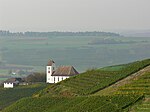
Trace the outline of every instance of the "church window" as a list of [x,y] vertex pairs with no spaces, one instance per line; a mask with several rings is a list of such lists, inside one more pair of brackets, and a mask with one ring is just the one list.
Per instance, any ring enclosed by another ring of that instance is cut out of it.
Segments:
[[54,78],[54,84],[55,82],[55,76]]

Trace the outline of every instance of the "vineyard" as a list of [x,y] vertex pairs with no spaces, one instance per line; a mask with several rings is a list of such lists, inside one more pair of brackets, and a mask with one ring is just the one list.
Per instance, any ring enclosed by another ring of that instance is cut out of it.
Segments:
[[120,87],[118,91],[117,90],[117,94],[139,94],[150,95],[150,73],[146,73],[139,78],[140,79],[136,79],[132,82],[133,83],[127,84],[124,86]]
[[[129,76],[134,73],[136,73],[140,70],[150,65],[150,59],[146,59],[148,60],[139,61],[127,64],[112,66],[94,70],[89,70],[84,73],[78,75],[70,78],[61,82],[49,86],[43,85],[36,85],[29,88],[27,87],[23,88],[19,87],[13,89],[0,91],[0,103],[3,104],[3,107],[7,106],[8,102],[15,102],[1,111],[3,112],[123,112],[123,111],[127,112],[130,110],[134,112],[149,112],[150,108],[150,73],[148,72],[139,76],[139,77],[134,78],[134,80],[124,85],[119,86],[116,92],[115,90],[113,94],[101,95],[98,94],[94,96],[95,92],[99,91]],[[31,95],[33,97],[27,97]],[[44,89],[42,88],[47,87]],[[14,93],[14,98],[13,96]]]
[[145,97],[145,99],[143,100],[144,101],[134,107],[133,110],[135,110],[137,112],[149,112],[150,110],[150,72],[149,72],[147,73],[146,73],[137,79],[135,79],[132,83],[124,85],[125,86],[120,87],[118,91],[117,90],[116,94],[125,94],[127,95],[132,94],[136,95],[134,94],[138,95],[143,94]]
[[126,95],[122,96],[122,95],[117,96],[99,97],[101,96],[83,97],[76,97],[72,98],[60,97],[50,97],[32,98],[25,98],[21,100],[18,101],[9,107],[4,110],[3,112],[41,112],[113,112],[120,111],[127,107],[128,105],[132,105],[135,102],[141,99],[143,96],[138,95],[134,96],[135,95],[130,96]]
[[133,110],[136,112],[150,112],[150,98],[147,98],[149,99],[142,102],[142,103],[134,107]]
[[1,109],[7,106],[20,99],[24,97],[26,97],[30,96],[35,93],[41,90],[47,86],[44,84],[45,85],[41,84],[35,84],[37,85],[22,86],[16,87],[12,89],[5,89],[1,87],[0,88],[0,109]]
[[119,65],[112,67],[105,68],[94,70],[90,70],[77,76],[73,77],[70,78],[66,80],[56,84],[47,88],[43,91],[41,91],[40,95],[46,95],[51,96],[64,95],[68,96],[69,95],[87,95],[92,94],[111,85],[120,80],[136,72],[149,65],[150,65],[150,59],[147,60],[139,61],[131,63],[118,66]]

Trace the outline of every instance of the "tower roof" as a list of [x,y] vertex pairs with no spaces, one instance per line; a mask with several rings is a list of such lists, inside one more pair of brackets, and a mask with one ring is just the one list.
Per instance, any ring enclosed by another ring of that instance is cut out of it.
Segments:
[[71,76],[79,74],[75,69],[73,66],[61,66],[57,68],[56,71],[51,75],[54,76]]
[[56,63],[52,60],[49,60],[47,66],[52,66],[53,63]]

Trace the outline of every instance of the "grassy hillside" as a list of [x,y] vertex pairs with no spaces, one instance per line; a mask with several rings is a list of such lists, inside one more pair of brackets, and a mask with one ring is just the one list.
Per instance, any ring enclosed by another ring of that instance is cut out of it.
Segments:
[[5,89],[2,87],[0,87],[0,109],[1,109],[7,106],[20,99],[26,97],[30,96],[35,93],[41,90],[47,86],[44,84],[33,84],[35,85],[23,86],[19,86],[12,89]]
[[128,84],[127,84],[124,86],[120,87],[118,91],[117,90],[117,94],[139,94],[150,95],[150,72],[146,73],[143,75],[139,77],[137,78],[139,79],[134,79],[132,83]]
[[[149,106],[149,82],[150,74],[148,73],[144,75],[143,75],[138,79],[127,85],[121,86],[115,94],[110,94],[106,96],[102,96],[98,95],[97,96],[93,96],[93,92],[94,93],[115,83],[115,82],[120,80],[150,65],[150,59],[146,59],[148,60],[144,60],[131,63],[122,65],[112,66],[107,67],[100,69],[94,70],[90,70],[77,76],[68,79],[56,84],[50,85],[46,88],[38,93],[33,95],[33,97],[24,98],[20,100],[19,100],[3,110],[2,112],[57,112],[92,112],[120,112],[127,111],[132,107],[133,112],[138,110],[140,108],[142,109]],[[140,107],[139,103],[143,103]]]
[[104,88],[109,86],[110,85],[115,83],[115,82],[120,80],[132,74],[149,65],[150,65],[150,59],[146,59],[148,60],[139,61],[131,63],[118,66],[111,67],[94,70],[91,70],[74,77],[68,79],[59,83],[55,84],[51,86],[50,86],[40,93],[39,95],[45,95],[54,96],[59,95],[66,96],[87,95],[92,94]]
[[133,112],[150,112],[150,97],[146,97],[145,100],[144,100],[140,103],[139,103],[133,107],[134,108],[130,111]]
[[118,95],[117,96],[99,97],[101,96],[83,97],[75,97],[71,98],[61,97],[50,97],[32,98],[26,98],[18,101],[14,104],[4,110],[3,112],[112,112],[121,111],[129,105],[130,105],[134,103],[142,98],[142,96],[136,95],[138,96],[131,95],[133,96],[129,96],[125,95],[126,96]]
[[120,87],[118,91],[117,90],[116,94],[125,94],[127,95],[132,94],[136,95],[143,94],[145,96],[144,100],[140,103],[134,106],[135,107],[131,110],[134,112],[150,112],[150,71],[147,73],[146,73],[140,77],[134,80],[133,81],[132,83],[124,85],[125,86]]

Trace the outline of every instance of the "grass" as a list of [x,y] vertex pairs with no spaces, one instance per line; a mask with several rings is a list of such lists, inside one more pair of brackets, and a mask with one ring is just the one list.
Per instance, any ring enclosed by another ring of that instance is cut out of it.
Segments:
[[25,97],[32,96],[32,95],[46,87],[46,85],[44,84],[34,84],[36,85],[22,86],[18,86],[12,89],[5,89],[2,87],[0,87],[0,109],[4,109],[3,108],[8,106],[15,102],[16,101],[20,99]]
[[[150,59],[146,59],[148,60],[144,60],[126,64],[122,65],[113,66],[100,69],[92,70],[90,70],[77,76],[68,79],[56,84],[50,85],[44,89],[39,92],[36,92],[32,97],[28,97],[21,99],[9,106],[5,108],[2,112],[57,112],[110,112],[117,112],[128,111],[133,106],[135,107],[133,110],[145,108],[145,103],[149,103],[148,102],[142,103],[142,106],[136,105],[138,106],[135,106],[136,103],[145,99],[149,99],[149,86],[150,86],[149,82],[150,74],[148,73],[144,75],[142,75],[140,79],[135,80],[129,85],[125,85],[120,87],[116,93],[112,95],[113,94],[102,96],[98,95],[94,96],[92,95],[96,92],[104,88],[109,86],[117,81],[129,76],[145,67],[150,65]],[[38,85],[34,85],[29,89],[34,88],[38,87],[36,86]],[[23,86],[26,87],[22,90],[24,91],[29,86]],[[19,86],[18,89],[23,87]],[[147,97],[144,96],[146,95]],[[6,97],[1,97],[4,98]],[[145,100],[148,101],[150,100]]]
[[[71,36],[65,37],[63,36],[58,38],[59,37],[48,38],[41,40],[34,40],[35,37],[28,38],[22,39],[13,37],[11,38],[0,38],[0,60],[7,64],[23,65],[32,66],[41,66],[45,67],[49,58],[54,58],[52,59],[56,61],[57,65],[72,65],[76,67],[80,72],[82,72],[89,68],[98,67],[102,67],[114,64],[118,64],[146,58],[150,57],[150,53],[144,51],[149,51],[150,47],[148,46],[149,42],[146,44],[142,43],[134,44],[122,44],[116,45],[112,44],[108,45],[88,45],[89,42],[95,39],[99,38],[103,38],[105,37],[93,36],[89,37],[81,36],[77,37]],[[135,41],[138,39],[136,38],[123,38],[122,36],[121,40],[128,40]],[[149,41],[150,39],[148,38],[141,38],[141,40],[145,40]],[[116,37],[113,39],[121,39],[117,37]],[[114,37],[109,37],[112,38]]]
[[125,68],[127,66],[125,65],[117,65],[113,66],[110,66],[102,68],[101,69],[101,70],[108,71],[118,71]]
[[129,93],[135,94],[139,94],[150,95],[150,73],[146,73],[140,77],[139,78],[134,80],[132,83],[128,84],[126,84],[126,85],[119,88],[117,92],[119,94],[131,94]]
[[59,83],[55,84],[54,85],[47,88],[43,91],[41,91],[40,95],[48,95],[52,96],[63,95],[70,96],[83,95],[89,95],[94,93],[111,85],[115,83],[115,82],[120,80],[132,74],[149,65],[150,65],[150,59],[147,60],[139,61],[131,63],[124,65],[124,68],[116,71],[111,71],[113,70],[108,71],[108,70],[106,71],[102,69],[92,70],[86,72],[74,77],[72,77],[66,80]]
[[127,84],[121,87],[119,87],[119,90],[115,93],[118,94],[125,94],[127,95],[132,94],[137,95],[142,94],[146,97],[145,98],[142,102],[137,104],[134,106],[133,107],[131,111],[132,112],[149,112],[150,110],[150,72],[148,72],[146,73],[137,79],[136,79],[129,84]]
[[4,81],[8,78],[0,78],[0,81]]
[[122,96],[116,96],[102,97],[98,96],[86,97],[74,97],[70,98],[62,97],[49,97],[31,98],[25,98],[18,101],[4,110],[3,112],[24,112],[61,112],[100,112],[114,112],[124,110],[122,109],[129,105],[130,105],[141,98],[143,97],[141,96],[126,96],[128,95]]

